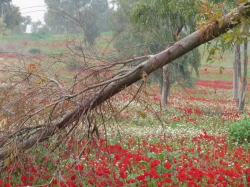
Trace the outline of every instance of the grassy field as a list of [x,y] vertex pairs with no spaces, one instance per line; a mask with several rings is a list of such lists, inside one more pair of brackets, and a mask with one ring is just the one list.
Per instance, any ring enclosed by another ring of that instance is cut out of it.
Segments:
[[[172,87],[168,108],[162,109],[160,103],[160,88],[156,85],[145,85],[135,98],[130,94],[135,92],[138,87],[128,88],[111,98],[109,102],[102,106],[102,114],[93,114],[93,120],[99,127],[99,134],[89,141],[88,137],[81,134],[81,124],[67,137],[63,140],[59,147],[56,146],[60,139],[51,139],[19,156],[12,165],[8,165],[0,180],[0,186],[33,186],[37,185],[46,186],[101,186],[129,186],[133,187],[142,186],[179,186],[183,187],[200,186],[228,187],[239,186],[246,187],[250,185],[250,151],[247,139],[240,143],[234,140],[229,132],[232,124],[239,120],[250,116],[249,91],[246,96],[246,104],[243,116],[238,114],[236,103],[232,98],[232,52],[228,51],[224,53],[223,62],[217,60],[212,64],[206,64],[205,59],[208,53],[204,53],[200,70],[200,76],[193,88],[183,89],[176,85]],[[61,36],[48,36],[43,37],[41,51],[49,50],[49,45],[58,44],[64,47],[65,38]],[[104,33],[97,43],[98,49],[105,49],[111,38],[109,33]],[[65,63],[69,58],[56,62],[52,70],[62,74],[61,69],[66,68]],[[3,42],[23,42],[22,36],[10,38],[5,38]],[[53,62],[53,58],[46,58],[38,61],[44,65],[48,65],[47,69],[51,68],[49,64]],[[71,41],[78,41],[82,36],[71,36]],[[60,48],[55,45],[52,54],[56,54]],[[68,75],[69,71],[64,71],[65,76],[69,79],[74,76]],[[221,65],[225,68],[222,74],[218,69]],[[24,40],[30,41],[30,37],[23,35]],[[32,36],[36,40],[40,40],[39,36]],[[127,104],[133,100],[127,108]],[[204,47],[200,47],[201,52]]]

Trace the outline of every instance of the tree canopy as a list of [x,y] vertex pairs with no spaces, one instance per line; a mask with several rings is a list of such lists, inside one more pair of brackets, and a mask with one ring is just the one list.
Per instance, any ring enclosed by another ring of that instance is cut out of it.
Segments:
[[6,29],[2,28],[2,30],[6,30],[2,32],[2,34],[13,33],[22,33],[26,31],[27,25],[31,24],[31,20],[30,16],[25,16],[27,17],[22,16],[20,10],[18,6],[13,5],[11,0],[3,0],[1,1],[0,2],[0,16],[3,21],[4,21]]
[[[118,22],[113,24],[114,35],[116,36],[114,45],[119,52],[120,56],[134,56],[132,55],[140,56],[146,54],[146,53],[153,54],[163,50],[172,45],[172,44],[188,35],[195,30],[196,24],[195,20],[189,18],[195,16],[197,8],[192,7],[193,11],[189,16],[185,17],[185,15],[178,13],[179,8],[172,6],[170,1],[149,1],[145,0],[129,1],[124,1],[120,0],[116,1],[117,7],[113,17]],[[200,55],[198,49],[194,49],[189,53],[178,59],[175,62],[168,65],[168,71],[164,74],[169,74],[166,78],[170,84],[168,85],[169,89],[171,84],[177,83],[183,87],[190,87],[194,82],[194,78],[191,73],[194,72],[198,75],[198,68],[200,64]],[[148,77],[149,82],[156,81],[162,84],[163,80],[163,75],[162,71],[158,70]],[[160,8],[166,11],[161,12]],[[124,46],[130,46],[129,48],[125,48]]]

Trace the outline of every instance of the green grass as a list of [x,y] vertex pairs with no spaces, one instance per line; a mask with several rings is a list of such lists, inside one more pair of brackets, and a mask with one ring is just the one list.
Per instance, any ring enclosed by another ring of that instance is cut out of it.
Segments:
[[[39,34],[25,33],[21,33],[23,34],[18,34],[8,35],[1,38],[2,41],[12,42],[25,41],[34,41],[43,39],[48,41],[52,39],[54,40],[60,38],[49,34]],[[61,39],[61,36],[60,37]]]
[[[1,41],[11,42],[26,41],[32,41],[41,40],[45,40],[45,42],[51,42],[68,40],[73,39],[82,39],[84,38],[84,34],[70,34],[62,35],[64,34],[55,35],[47,33],[38,33],[40,34],[32,33],[23,33],[21,34],[14,34],[8,35],[1,37]],[[101,33],[101,37],[112,37],[112,32],[103,32],[105,33]]]

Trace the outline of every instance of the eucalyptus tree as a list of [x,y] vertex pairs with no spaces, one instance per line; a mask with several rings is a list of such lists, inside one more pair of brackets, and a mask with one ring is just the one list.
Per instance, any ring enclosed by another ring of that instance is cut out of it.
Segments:
[[79,30],[80,23],[79,22],[79,9],[83,8],[86,5],[90,3],[90,0],[76,0],[72,1],[68,0],[63,1],[53,0],[45,0],[45,2],[48,8],[48,10],[45,14],[45,15],[44,19],[46,24],[50,29],[52,33],[74,33],[78,31],[76,30]]
[[46,6],[47,4],[48,10],[45,16],[45,22],[48,27],[52,33],[74,33],[85,32],[85,42],[87,42],[91,45],[94,44],[95,39],[100,35],[100,28],[105,28],[105,14],[109,9],[107,0],[72,0],[74,1],[68,0],[61,1],[55,0],[45,0]]
[[248,66],[248,39],[246,38],[244,38],[244,45],[243,52],[244,50],[243,72],[243,77],[240,77],[238,84],[238,91],[239,89],[238,98],[238,111],[239,113],[243,113],[244,108],[245,104],[246,92],[247,82]]
[[38,33],[39,27],[43,26],[42,25],[42,22],[39,20],[35,22],[31,22],[31,33]]
[[[6,23],[6,27],[13,33],[19,33],[23,31],[25,32],[27,24],[30,24],[30,17],[25,17],[21,15],[20,8],[16,6],[11,3],[6,3],[5,5],[4,22]],[[24,27],[25,25],[25,29],[24,31]]]
[[4,12],[5,8],[4,8],[6,4],[11,2],[13,0],[0,0],[0,18],[2,18],[3,20],[4,16],[4,13],[5,11]]
[[[126,30],[119,35],[115,41],[115,46],[119,51],[123,51],[124,44],[125,42],[125,46],[131,46],[131,49],[126,49],[125,52],[127,56],[136,55],[142,55],[145,53],[156,53],[170,46],[175,42],[193,32],[196,25],[194,18],[196,11],[194,1],[186,1],[185,4],[176,6],[175,2],[170,0],[165,1],[147,0],[128,1],[118,0],[117,2],[117,9],[114,15],[117,20],[117,23],[115,28],[116,34],[123,29]],[[192,86],[194,79],[192,74],[194,71],[197,76],[198,74],[198,68],[200,65],[200,54],[197,48],[188,54],[180,58],[173,63],[164,67],[163,72],[159,71],[155,72],[153,76],[155,78],[162,84],[162,106],[167,105],[167,99],[169,95],[171,85],[177,82],[182,87]],[[186,8],[190,11],[184,13],[182,8]]]
[[[159,37],[158,44],[153,51],[162,50],[160,46],[164,48],[181,39],[193,32],[196,28],[200,21],[209,16],[200,14],[198,17],[196,15],[200,12],[216,3],[222,4],[226,6],[220,6],[220,12],[214,15],[215,17],[224,15],[228,11],[230,7],[234,5],[234,1],[230,0],[226,2],[221,0],[211,1],[212,0],[203,1],[204,3],[201,9],[197,1],[190,0],[183,2],[185,1],[161,0],[140,0],[134,5],[130,16],[132,23],[138,24],[142,27],[144,27],[147,32],[152,32],[146,36],[151,36],[155,34]],[[176,82],[182,86],[190,86],[194,80],[192,76],[193,69],[197,76],[199,74],[198,69],[200,65],[200,56],[199,51],[197,48],[179,59],[178,58],[175,62],[165,66],[162,69],[162,74],[163,78],[162,85],[162,106],[166,106],[168,101],[167,102],[170,91],[170,85]],[[208,15],[211,12],[207,12]]]
[[25,25],[26,17],[23,17],[21,14],[19,7],[16,6],[11,3],[11,0],[0,0],[0,17],[3,21],[5,24],[7,29],[12,32],[22,32],[24,28]]
[[[239,113],[243,113],[245,102],[246,93],[247,81],[247,76],[248,68],[247,70],[248,64],[248,50],[247,52],[248,45],[248,41],[246,35],[245,38],[241,38],[241,41],[235,41],[234,52],[233,71],[233,99],[235,99],[237,103],[237,109]],[[242,67],[241,62],[242,64],[241,56],[243,56],[243,77],[242,74]],[[243,54],[245,55],[241,55],[242,47],[241,49],[242,45],[239,43],[243,43]]]

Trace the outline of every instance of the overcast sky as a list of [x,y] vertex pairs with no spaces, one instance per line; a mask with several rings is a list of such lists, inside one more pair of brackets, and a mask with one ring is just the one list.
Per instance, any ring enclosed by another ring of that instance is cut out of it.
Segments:
[[20,10],[23,16],[31,16],[33,22],[38,21],[38,20],[43,21],[43,17],[45,12],[46,12],[46,7],[44,1],[45,0],[12,0],[12,3],[17,6],[20,7]]

